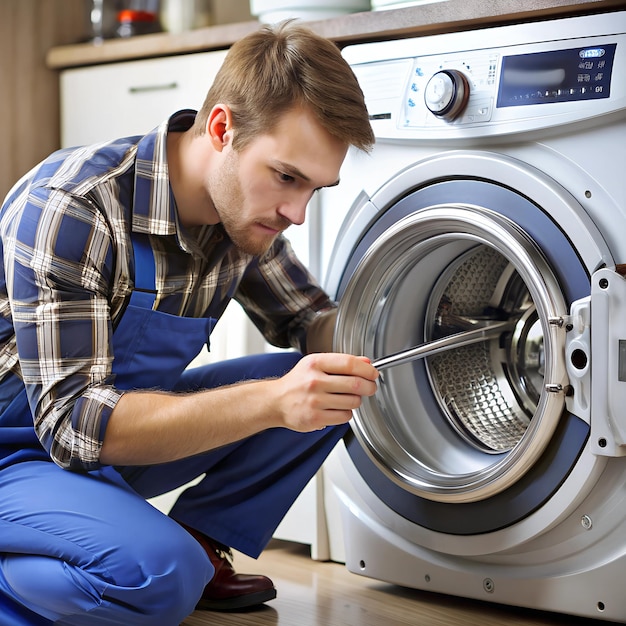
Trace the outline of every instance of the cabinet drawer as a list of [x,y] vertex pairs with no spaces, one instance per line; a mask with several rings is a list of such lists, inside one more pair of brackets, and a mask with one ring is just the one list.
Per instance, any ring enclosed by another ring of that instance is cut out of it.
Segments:
[[61,140],[63,146],[80,145],[148,132],[175,111],[184,108],[199,108],[227,52],[224,50],[161,58],[66,70],[61,73]]

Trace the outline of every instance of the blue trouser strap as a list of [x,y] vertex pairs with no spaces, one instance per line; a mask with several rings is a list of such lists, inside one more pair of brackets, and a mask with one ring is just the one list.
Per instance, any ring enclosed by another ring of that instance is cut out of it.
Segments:
[[133,247],[134,275],[134,288],[131,296],[130,303],[141,308],[152,309],[156,298],[156,270],[153,250],[150,244],[149,236],[142,233],[133,232],[131,236]]

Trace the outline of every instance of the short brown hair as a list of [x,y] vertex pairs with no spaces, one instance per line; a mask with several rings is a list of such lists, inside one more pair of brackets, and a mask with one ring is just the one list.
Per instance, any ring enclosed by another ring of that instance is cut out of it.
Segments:
[[327,131],[347,144],[368,152],[375,142],[361,89],[351,68],[343,58],[338,48],[333,42],[290,20],[274,26],[265,26],[235,43],[230,50],[209,91],[196,120],[193,132],[200,134],[205,133],[209,114],[217,103],[227,104],[233,112],[233,148],[241,149],[257,136],[271,131],[282,114],[298,106],[308,107]]

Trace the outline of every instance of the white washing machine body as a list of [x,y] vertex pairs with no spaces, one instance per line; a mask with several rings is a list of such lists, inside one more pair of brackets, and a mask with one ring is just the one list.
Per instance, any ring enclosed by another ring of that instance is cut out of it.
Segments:
[[[381,369],[378,393],[354,413],[351,432],[324,467],[333,555],[356,573],[406,586],[477,599],[626,623],[626,595],[622,590],[626,561],[626,282],[621,273],[626,259],[626,11],[435,36],[352,46],[344,51],[363,88],[377,141],[371,156],[351,152],[342,171],[341,186],[321,194],[325,286],[340,302],[335,348],[370,356]],[[343,553],[333,521],[334,503],[341,515]]]

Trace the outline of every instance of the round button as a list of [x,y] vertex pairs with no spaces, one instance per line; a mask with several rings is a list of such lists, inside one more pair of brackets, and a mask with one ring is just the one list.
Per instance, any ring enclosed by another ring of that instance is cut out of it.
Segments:
[[469,98],[469,84],[464,74],[457,70],[443,70],[433,75],[426,86],[424,94],[425,103],[427,107],[434,115],[448,121],[454,120],[465,107]]
[[425,94],[425,99],[428,109],[435,114],[439,113],[450,105],[453,99],[455,92],[455,87],[451,77],[445,72],[439,72],[430,79],[426,87]]

